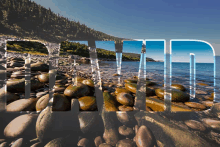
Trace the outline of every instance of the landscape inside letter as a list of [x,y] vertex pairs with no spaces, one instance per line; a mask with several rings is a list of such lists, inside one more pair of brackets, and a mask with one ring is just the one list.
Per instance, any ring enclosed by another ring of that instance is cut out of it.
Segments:
[[[217,97],[214,98],[214,90],[217,94],[218,85],[216,83],[216,76],[214,68],[218,66],[216,60],[215,52],[211,45],[205,41],[195,40],[171,40],[172,48],[172,82],[171,86],[172,92],[171,91],[172,97],[172,106],[171,111],[178,111],[191,110],[198,111],[210,109],[213,104],[213,100],[217,102]],[[180,109],[173,107],[175,105],[182,108]]]
[[[40,112],[47,107],[53,105],[53,110],[58,111],[69,111],[73,105],[72,99],[78,98],[79,106],[79,110],[84,111],[97,111],[101,112],[104,102],[106,111],[131,111],[135,110],[154,111],[197,111],[210,109],[214,102],[220,102],[219,96],[220,70],[219,65],[220,59],[210,44],[203,41],[195,40],[146,40],[142,39],[131,41],[97,41],[93,40],[83,41],[65,41],[60,44],[52,43],[41,43],[32,41],[15,39],[7,40],[1,37],[1,89],[4,95],[0,102],[2,111],[34,111]],[[20,105],[27,104],[25,107]]]

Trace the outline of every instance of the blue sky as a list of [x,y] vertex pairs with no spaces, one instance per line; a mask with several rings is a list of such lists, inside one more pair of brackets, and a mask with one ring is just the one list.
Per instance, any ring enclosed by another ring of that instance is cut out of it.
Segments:
[[[189,62],[190,60],[190,53],[194,53],[195,54],[196,62],[201,63],[214,63],[213,51],[211,47],[207,44],[203,42],[193,41],[181,41],[173,40],[172,43],[172,61],[175,62]],[[150,40],[146,41],[146,56],[152,58],[156,60],[164,60],[164,41],[148,41]],[[124,41],[123,48],[123,52],[141,53],[142,45],[142,41]],[[96,47],[99,48],[104,48],[113,51],[115,51],[115,46],[113,41],[96,41]],[[87,41],[81,41],[80,43],[88,45]]]
[[[220,0],[214,0],[209,1],[205,0],[186,0],[182,1],[170,0],[137,0],[133,1],[117,0],[46,0],[32,0],[45,7],[49,8],[56,13],[59,13],[64,16],[84,24],[91,28],[118,37],[137,39],[198,39],[207,41],[211,43],[220,44],[219,36],[220,32],[219,26],[220,22],[219,15],[220,17]],[[124,47],[125,50],[131,50],[131,52],[138,52],[138,49],[134,47],[129,49],[128,44],[127,48]],[[205,60],[206,55],[205,52],[201,52],[201,57],[203,54],[203,62],[210,62]],[[103,46],[107,49],[112,49],[112,44]],[[157,55],[152,52],[152,57]],[[196,61],[200,62],[198,57]],[[173,58],[173,62],[177,59]],[[159,48],[158,46],[152,48]],[[96,47],[99,47],[98,43]]]

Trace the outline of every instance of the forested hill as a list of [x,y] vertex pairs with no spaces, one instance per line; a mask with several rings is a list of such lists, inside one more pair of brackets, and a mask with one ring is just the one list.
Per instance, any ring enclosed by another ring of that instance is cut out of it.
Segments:
[[[36,42],[32,42],[20,41],[16,42],[12,41],[11,43],[10,40],[7,44],[7,51],[13,52],[26,53],[43,55],[47,55],[48,53],[47,49],[46,48],[43,44]],[[87,45],[74,42],[63,41],[62,43],[61,41],[60,55],[70,55],[68,54],[78,55],[82,57],[86,57],[89,58],[90,56],[89,52],[88,47]],[[99,59],[102,59],[107,60],[105,59],[115,60],[116,58],[116,54],[114,51],[104,50],[106,49],[97,48],[97,55]],[[122,57],[123,61],[140,61],[140,54],[128,53],[123,53]],[[153,59],[149,58],[147,58],[146,61],[151,62],[155,62]]]
[[80,22],[73,21],[58,14],[56,14],[50,10],[29,0],[0,0],[0,34],[16,36],[23,38],[32,38],[32,39],[48,41],[53,42],[59,42],[69,40],[88,40],[88,38],[92,38],[96,40],[113,40],[118,41],[123,39],[121,38],[115,37],[93,29],[88,27],[84,24],[80,24]]

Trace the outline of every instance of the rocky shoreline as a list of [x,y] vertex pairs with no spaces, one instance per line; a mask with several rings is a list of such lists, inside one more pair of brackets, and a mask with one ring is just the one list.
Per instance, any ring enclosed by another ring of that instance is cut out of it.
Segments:
[[[195,102],[189,101],[189,89],[179,83],[172,85],[172,103],[171,110],[176,113],[164,113],[164,107],[163,82],[148,76],[146,80],[146,112],[140,111],[136,111],[134,108],[137,84],[137,73],[128,72],[120,76],[121,83],[118,85],[118,75],[116,74],[116,69],[112,69],[107,66],[100,67],[102,83],[102,92],[105,109],[99,108],[97,104],[94,84],[92,80],[91,66],[87,65],[83,65],[77,66],[77,86],[72,85],[72,69],[70,69],[68,62],[60,60],[54,88],[54,101],[52,107],[48,107],[49,96],[48,92],[49,82],[49,67],[46,59],[41,62],[37,59],[33,59],[31,65],[31,95],[29,99],[24,99],[25,92],[24,67],[24,59],[20,58],[7,58],[7,94],[2,88],[0,94],[0,99],[7,97],[6,113],[1,112],[0,141],[0,146],[14,146],[19,147],[28,146],[35,147],[44,146],[48,147],[61,146],[82,146],[109,147],[113,146],[120,147],[152,147],[157,146],[161,147],[168,146],[220,146],[220,105],[217,104],[211,109],[213,98],[212,90],[208,91],[198,90]],[[209,86],[204,83],[200,83],[200,86]],[[28,110],[31,114],[26,114]],[[20,113],[22,110],[24,114]]]

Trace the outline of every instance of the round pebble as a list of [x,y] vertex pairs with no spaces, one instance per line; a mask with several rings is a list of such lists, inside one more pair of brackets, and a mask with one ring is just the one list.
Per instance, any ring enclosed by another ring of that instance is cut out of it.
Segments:
[[99,147],[99,145],[103,143],[102,137],[101,136],[97,136],[94,140],[95,146],[98,147]]
[[132,128],[127,127],[123,125],[124,126],[120,126],[118,130],[120,132],[118,133],[124,136],[128,136],[134,134],[134,132]]
[[155,138],[150,129],[143,125],[138,129],[138,131],[135,138],[137,147],[151,147],[155,145],[155,140],[156,142]]
[[134,142],[132,140],[128,139],[122,139],[124,140],[120,140],[116,145],[116,147],[133,147],[134,146]]
[[202,110],[206,109],[206,106],[202,104],[194,102],[185,102],[184,104],[192,108],[196,108],[197,109]]
[[206,118],[202,119],[203,122],[211,128],[215,130],[220,131],[220,120],[208,118]]
[[133,107],[129,106],[121,105],[123,106],[119,106],[118,109],[121,111],[133,111]]
[[186,123],[185,124],[189,127],[195,130],[201,131],[205,131],[206,129],[206,128],[201,122],[194,120],[188,120],[184,122]]
[[116,97],[116,99],[120,104],[128,106],[132,106],[134,104],[134,100],[133,97],[128,93],[123,92],[119,93]]

